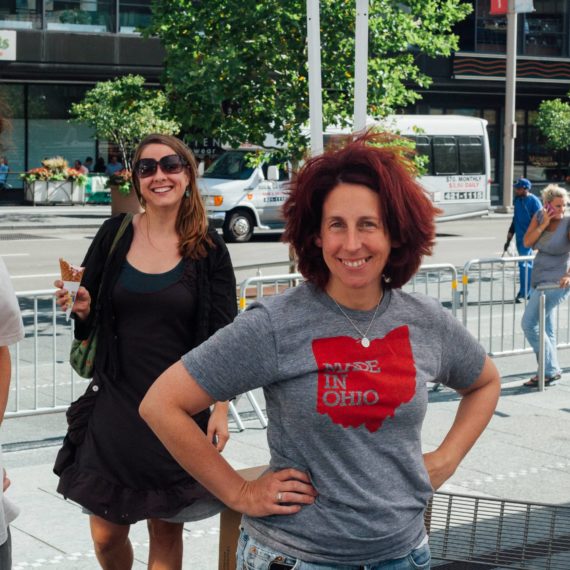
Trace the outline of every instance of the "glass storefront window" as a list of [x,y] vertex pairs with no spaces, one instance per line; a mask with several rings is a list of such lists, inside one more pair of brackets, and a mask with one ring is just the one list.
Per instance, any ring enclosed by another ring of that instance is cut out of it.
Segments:
[[119,0],[119,11],[120,33],[138,33],[139,28],[144,28],[150,24],[151,16],[151,0]]
[[567,43],[566,39],[568,34],[568,0],[534,0],[534,12],[523,15],[523,53],[526,55],[548,57],[560,57],[568,55]]
[[506,45],[507,23],[506,17],[489,15],[490,5],[489,0],[478,0],[476,3],[476,51],[482,52],[499,53],[504,54],[506,51]]
[[39,0],[12,0],[8,2],[0,2],[0,28],[9,29],[39,29],[41,26],[41,12]]
[[7,183],[14,188],[21,188],[22,184],[19,174],[25,170],[25,148],[24,144],[25,136],[24,105],[24,85],[0,84],[0,100],[7,120],[4,130],[0,136],[0,155],[5,157],[10,170],[7,179]]
[[46,0],[46,18],[48,30],[62,30],[78,32],[105,32],[112,31],[112,21],[111,12],[112,0]]

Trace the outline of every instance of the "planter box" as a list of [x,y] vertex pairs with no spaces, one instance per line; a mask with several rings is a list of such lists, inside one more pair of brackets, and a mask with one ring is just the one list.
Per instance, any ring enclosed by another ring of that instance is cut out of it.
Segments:
[[25,201],[35,204],[76,203],[85,204],[85,187],[68,181],[36,181],[31,183],[26,183],[25,192]]

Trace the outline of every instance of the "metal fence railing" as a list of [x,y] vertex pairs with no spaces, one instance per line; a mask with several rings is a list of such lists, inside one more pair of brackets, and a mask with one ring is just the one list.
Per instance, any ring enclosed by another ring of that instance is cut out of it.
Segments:
[[[519,285],[519,262],[534,259],[531,257],[511,257],[469,260],[464,266],[462,274],[462,292],[461,305],[462,322],[485,348],[491,357],[508,356],[531,351],[524,336],[520,323],[527,302],[517,303],[516,298]],[[570,347],[570,304],[566,303],[557,308],[556,319],[557,342],[560,349]]]

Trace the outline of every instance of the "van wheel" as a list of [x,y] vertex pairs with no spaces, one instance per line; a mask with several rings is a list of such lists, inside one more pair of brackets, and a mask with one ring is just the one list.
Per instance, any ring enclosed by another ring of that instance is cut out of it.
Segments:
[[226,219],[223,226],[223,233],[224,239],[228,242],[246,242],[251,239],[253,232],[253,221],[252,217],[248,212],[242,211],[236,211],[231,214]]

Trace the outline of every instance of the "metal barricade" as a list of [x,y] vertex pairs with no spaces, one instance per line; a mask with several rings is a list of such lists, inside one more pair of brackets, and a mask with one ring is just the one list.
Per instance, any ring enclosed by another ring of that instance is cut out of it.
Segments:
[[[462,279],[462,322],[484,347],[491,357],[508,356],[532,351],[525,339],[521,326],[521,319],[527,302],[515,303],[518,285],[518,261],[530,261],[533,257],[522,257],[475,259],[469,261],[464,265]],[[558,347],[570,347],[570,305],[557,308],[556,324]]]
[[458,278],[457,268],[451,264],[426,264],[421,266],[419,270],[407,284],[403,288],[403,290],[414,292],[418,291],[424,294],[438,299],[444,307],[449,308],[456,317],[459,303]]
[[35,415],[65,411],[69,405],[84,389],[88,381],[76,375],[69,364],[69,352],[72,335],[72,321],[66,321],[65,315],[57,308],[53,289],[16,292],[27,333],[24,339],[11,348],[14,371],[6,413],[6,418]]
[[460,570],[472,569],[567,570],[570,566],[570,507],[565,506],[502,500],[494,498],[436,492],[428,507],[425,516],[426,527],[430,537],[430,547],[433,561],[451,561],[456,563],[437,565],[438,568]]

